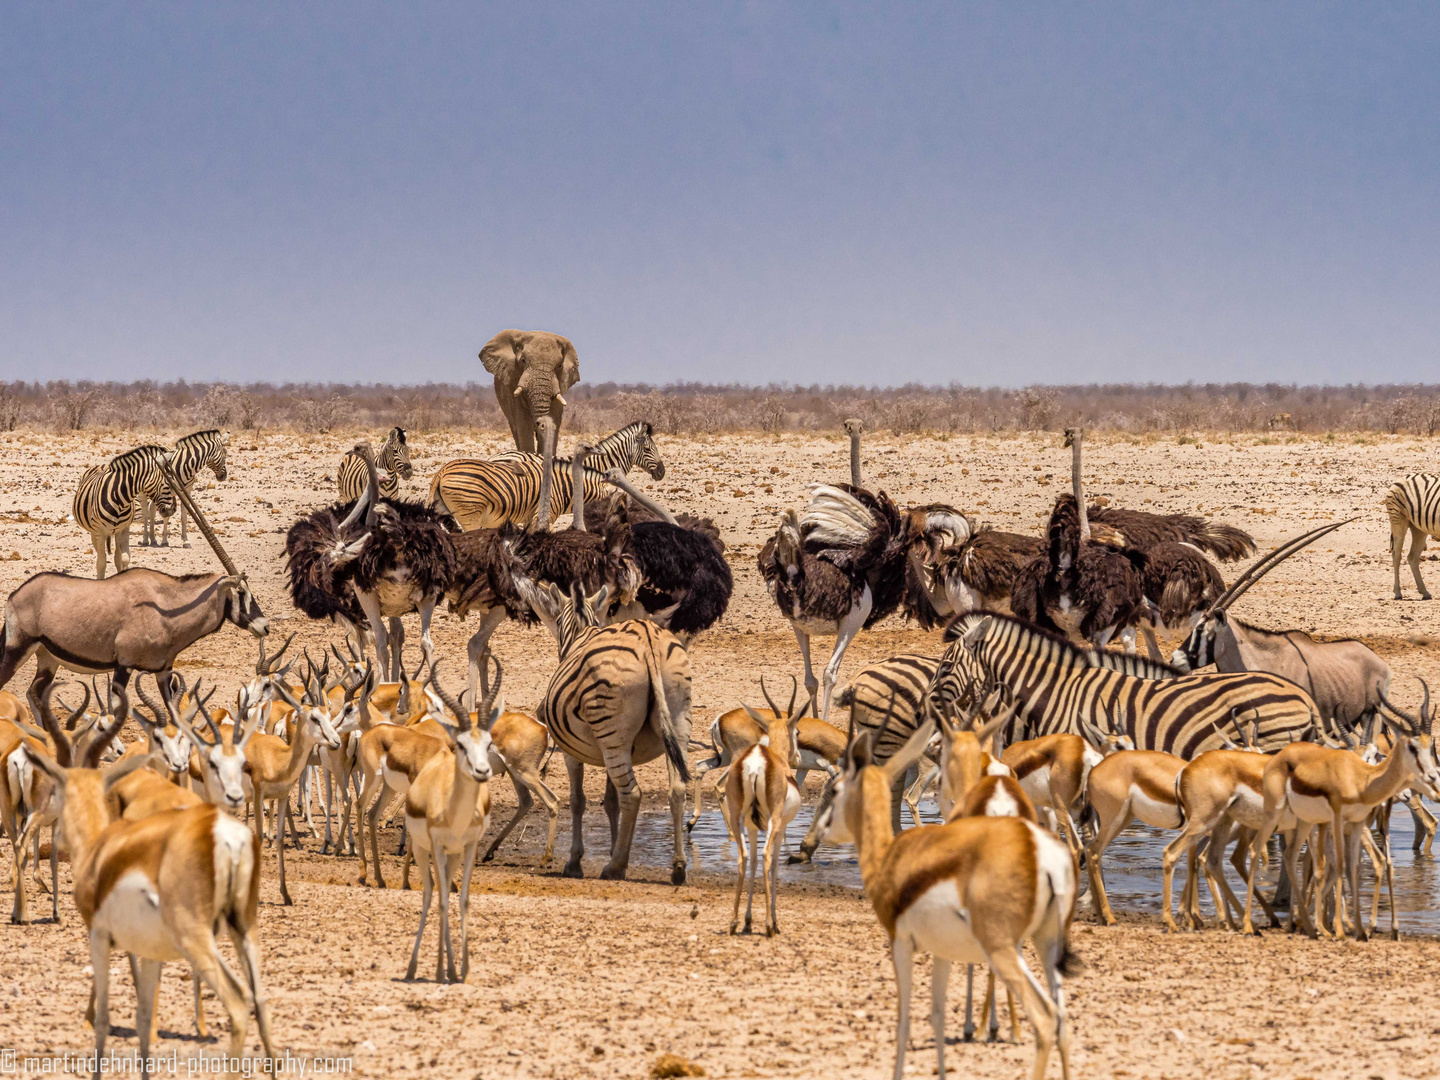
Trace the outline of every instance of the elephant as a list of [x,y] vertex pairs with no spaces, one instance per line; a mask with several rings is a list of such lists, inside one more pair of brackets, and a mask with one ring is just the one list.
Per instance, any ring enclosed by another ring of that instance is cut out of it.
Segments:
[[550,525],[550,493],[554,458],[566,403],[562,394],[579,380],[578,358],[573,344],[565,337],[549,332],[529,332],[510,329],[497,333],[478,355],[486,371],[493,374],[496,395],[519,451],[532,453],[538,450],[543,457],[542,484],[537,512],[537,528],[548,531]]

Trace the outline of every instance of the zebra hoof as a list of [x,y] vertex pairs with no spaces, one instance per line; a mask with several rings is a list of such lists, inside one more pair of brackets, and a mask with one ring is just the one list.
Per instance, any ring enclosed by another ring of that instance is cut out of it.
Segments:
[[582,868],[578,861],[576,862],[567,863],[562,872],[562,877],[566,878],[583,879],[584,876]]
[[686,868],[683,864],[672,868],[672,885],[684,885],[686,878]]
[[599,876],[601,880],[624,880],[626,875],[626,867],[616,868],[607,865],[601,872]]
[[192,543],[186,542],[182,544],[182,548],[188,549],[192,547]]

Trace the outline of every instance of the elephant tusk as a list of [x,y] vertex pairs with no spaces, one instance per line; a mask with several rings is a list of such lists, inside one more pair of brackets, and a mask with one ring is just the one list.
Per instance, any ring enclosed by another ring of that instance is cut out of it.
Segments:
[[568,407],[568,404],[561,394],[555,394],[555,399],[564,407]]
[[513,396],[519,396],[523,393],[524,389],[523,383],[522,385],[517,385],[513,393]]

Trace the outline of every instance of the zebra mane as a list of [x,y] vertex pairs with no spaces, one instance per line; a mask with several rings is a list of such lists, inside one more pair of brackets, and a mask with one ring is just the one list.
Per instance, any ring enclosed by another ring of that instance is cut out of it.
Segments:
[[218,438],[221,434],[220,429],[207,429],[196,431],[181,437],[177,441],[177,448],[183,444],[188,445],[199,443],[214,438]]
[[641,434],[648,434],[652,429],[648,422],[636,420],[605,436],[597,443],[594,449],[595,453],[601,453],[629,442]]
[[155,459],[170,452],[168,448],[154,444],[147,444],[130,449],[111,458],[110,464],[115,465],[146,458]]
[[956,641],[983,619],[992,619],[996,625],[1009,624],[1015,626],[1022,648],[1029,648],[1033,642],[1041,644],[1051,651],[1062,651],[1087,667],[1113,670],[1124,674],[1147,679],[1166,679],[1178,677],[1183,673],[1170,665],[1143,657],[1077,645],[1065,637],[1012,615],[973,610],[956,617],[945,630],[943,637],[944,642]]

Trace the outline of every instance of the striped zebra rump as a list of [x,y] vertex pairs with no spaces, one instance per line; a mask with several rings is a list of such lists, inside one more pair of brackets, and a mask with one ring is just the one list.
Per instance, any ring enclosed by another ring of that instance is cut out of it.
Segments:
[[536,717],[549,729],[557,747],[567,755],[591,766],[604,766],[606,750],[615,758],[625,758],[634,766],[668,754],[688,781],[688,767],[684,754],[690,735],[691,666],[687,652],[673,634],[645,621],[633,620],[583,630],[561,659],[541,701]]
[[1280,676],[1259,672],[1180,675],[1177,670],[1151,660],[1080,647],[1011,616],[972,612],[956,620],[946,634],[951,641],[946,656],[964,649],[970,656],[952,658],[956,665],[974,665],[1019,706],[1011,741],[1063,733],[1077,734],[1093,742],[1090,729],[1104,730],[1111,717],[1131,735],[1137,749],[1160,750],[1188,759],[1224,745],[1220,732],[1232,732],[1232,712],[1245,722],[1259,720],[1261,750],[1274,751],[1314,731],[1320,713],[1307,691]]
[[[378,489],[381,497],[393,499],[399,496],[399,481],[414,476],[406,430],[396,426],[391,429],[376,458]],[[339,501],[352,504],[368,487],[368,470],[362,458],[351,449],[342,459],[336,475]]]
[[[535,453],[509,451],[488,459],[472,458],[455,459],[442,466],[430,483],[430,505],[447,509],[465,529],[501,527],[505,523],[528,525],[537,514],[543,471],[543,456]],[[665,466],[654,443],[651,424],[636,421],[608,435],[597,444],[585,462],[583,498],[587,503],[612,491],[602,477],[612,467],[626,473],[638,465],[657,481],[665,476]],[[555,457],[551,484],[551,518],[569,512],[571,505],[570,457]]]
[[1440,475],[1416,473],[1393,485],[1384,500],[1384,507],[1390,519],[1393,535],[1402,536],[1405,529],[1412,527],[1440,540]]
[[[850,708],[850,721],[856,735],[867,730],[874,737],[883,725],[886,729],[871,749],[875,763],[883,763],[901,748],[921,723],[926,694],[940,664],[939,658],[913,654],[900,654],[862,669],[836,699],[836,705]],[[885,725],[886,716],[891,707],[893,697],[893,711],[889,723]]]
[[91,467],[82,476],[72,503],[72,513],[77,524],[93,536],[109,536],[129,527],[136,513],[139,500],[152,500],[163,517],[174,513],[177,499],[164,480],[158,464],[159,456],[168,452],[163,446],[147,445],[132,449],[101,465]]

